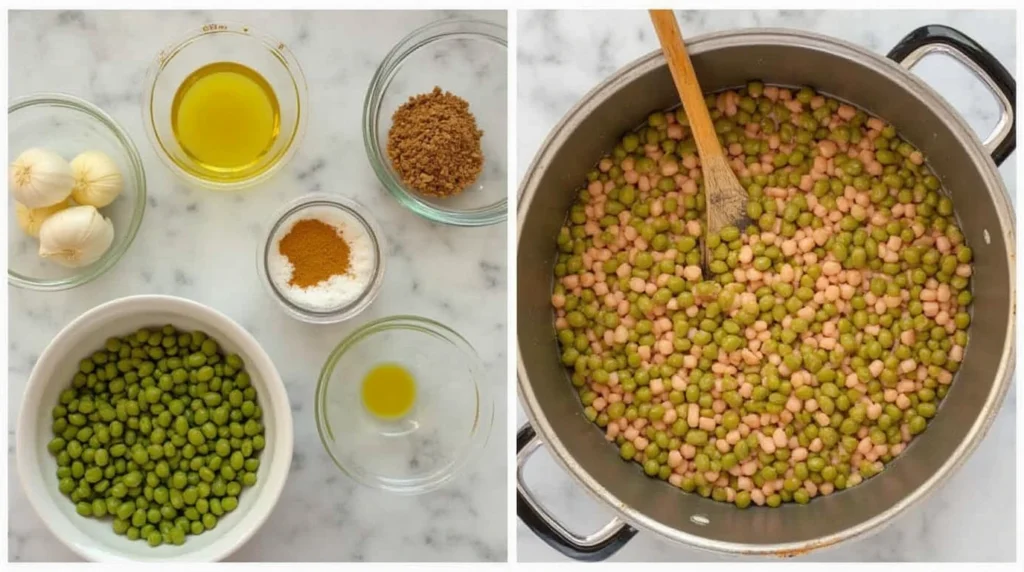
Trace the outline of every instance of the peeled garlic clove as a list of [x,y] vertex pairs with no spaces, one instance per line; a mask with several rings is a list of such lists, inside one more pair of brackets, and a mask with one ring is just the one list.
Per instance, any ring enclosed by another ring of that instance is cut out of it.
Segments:
[[114,230],[111,221],[103,217],[95,207],[90,205],[83,205],[68,208],[50,216],[42,224],[39,235],[40,242],[39,255],[69,267],[81,267],[91,264],[100,258],[111,246],[114,236]]
[[62,157],[51,151],[40,148],[31,148],[19,155],[9,167],[9,187],[16,201],[30,208],[39,208],[54,205],[68,198],[74,184],[74,179],[70,165]]
[[75,157],[70,164],[74,178],[74,185],[71,193],[74,200],[79,204],[103,207],[113,202],[123,189],[123,178],[117,165],[109,156],[102,152],[93,150],[84,152]]
[[70,207],[72,203],[68,198],[55,205],[32,209],[20,203],[15,203],[15,210],[17,221],[21,229],[28,235],[34,237],[39,237],[40,229],[44,221],[51,216],[56,213]]

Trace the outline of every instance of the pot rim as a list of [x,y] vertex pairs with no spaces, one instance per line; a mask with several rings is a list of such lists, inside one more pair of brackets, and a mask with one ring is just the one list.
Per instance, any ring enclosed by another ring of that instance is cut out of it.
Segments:
[[[993,386],[978,417],[964,439],[938,471],[908,496],[872,518],[834,534],[808,541],[765,545],[712,540],[667,526],[622,502],[576,462],[546,419],[539,412],[539,404],[533,392],[521,353],[517,351],[517,375],[518,395],[532,426],[552,455],[585,490],[614,510],[618,517],[639,529],[652,531],[668,539],[714,552],[754,555],[792,556],[833,545],[877,530],[901,513],[933,492],[962,465],[988,432],[1009,389],[1014,359],[1014,318],[1016,311],[1014,294],[1006,327],[1006,338]],[[1015,293],[1015,232],[1012,203],[994,162],[975,133],[959,113],[928,84],[891,60],[855,44],[817,33],[781,28],[752,28],[699,35],[687,41],[688,51],[695,54],[722,48],[769,43],[779,43],[817,51],[825,51],[837,57],[854,60],[885,76],[916,96],[950,127],[986,181],[986,190],[996,206],[1001,237],[1005,244],[1011,294]],[[517,231],[520,238],[539,180],[539,173],[545,170],[553,153],[600,102],[637,78],[666,64],[662,51],[655,50],[625,65],[584,95],[557,123],[534,156],[519,189]]]

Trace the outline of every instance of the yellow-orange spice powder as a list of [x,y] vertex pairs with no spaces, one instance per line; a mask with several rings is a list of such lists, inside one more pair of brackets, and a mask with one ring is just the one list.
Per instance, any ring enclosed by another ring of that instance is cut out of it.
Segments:
[[278,246],[280,253],[288,259],[294,268],[289,284],[296,287],[305,288],[316,285],[329,279],[335,275],[343,275],[348,271],[350,262],[350,247],[335,227],[316,219],[304,219],[297,222],[280,241]]

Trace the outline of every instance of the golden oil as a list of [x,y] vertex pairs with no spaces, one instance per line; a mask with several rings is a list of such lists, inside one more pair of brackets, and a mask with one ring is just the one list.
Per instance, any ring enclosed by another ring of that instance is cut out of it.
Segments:
[[400,365],[392,363],[384,363],[376,366],[365,376],[362,386],[362,400],[367,410],[376,417],[387,420],[399,419],[407,414],[413,407],[416,397],[416,385],[413,375]]
[[272,151],[280,130],[280,110],[277,98],[269,82],[255,70],[235,62],[216,62],[201,67],[188,76],[179,87],[172,102],[171,119],[174,136],[184,152],[194,164],[189,169],[204,178],[232,181],[252,177],[272,166],[273,161],[267,161],[265,156]]

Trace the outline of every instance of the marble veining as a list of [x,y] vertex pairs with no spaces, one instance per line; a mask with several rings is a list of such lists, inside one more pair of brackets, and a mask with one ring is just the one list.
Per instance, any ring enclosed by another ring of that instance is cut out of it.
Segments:
[[[295,446],[289,479],[271,518],[231,561],[369,561],[506,560],[506,522],[506,225],[469,230],[432,224],[401,207],[379,184],[365,155],[361,132],[362,99],[377,65],[396,42],[416,28],[437,19],[467,14],[454,12],[167,11],[155,12],[15,12],[9,13],[9,94],[12,98],[40,91],[59,91],[81,96],[107,111],[126,128],[140,150],[147,173],[149,195],[146,216],[135,242],[115,268],[95,281],[71,291],[46,294],[10,288],[9,398],[9,557],[11,561],[78,560],[45,527],[24,498],[15,469],[14,429],[27,377],[47,342],[68,322],[93,306],[124,295],[151,293],[172,294],[191,298],[223,311],[249,330],[270,354],[287,385],[295,423]],[[421,315],[445,323],[469,339],[482,358],[496,413],[490,438],[475,465],[452,484],[430,495],[401,498],[362,487],[341,474],[321,447],[314,420],[314,390],[324,358],[345,335],[371,319],[402,313]],[[287,166],[269,181],[245,192],[222,193],[192,188],[174,177],[156,155],[145,134],[139,106],[147,68],[159,50],[192,29],[215,20],[243,21],[278,38],[290,47],[306,73],[312,119],[298,152]],[[365,313],[344,324],[317,327],[292,320],[267,294],[256,273],[256,245],[266,237],[271,215],[284,203],[309,192],[339,193],[357,199],[377,217],[386,237],[388,273],[378,299]],[[503,12],[482,12],[471,15],[504,24]],[[451,64],[476,61],[452,48]]]
[[[988,435],[962,468],[926,501],[904,512],[879,535],[859,539],[797,559],[824,561],[1012,561],[1015,557],[1015,456],[1016,388],[1012,388]],[[659,47],[646,12],[583,12],[519,11],[518,20],[517,173],[521,179],[548,132],[584,94],[617,69]],[[884,54],[906,34],[924,24],[947,24],[976,39],[1012,72],[1016,67],[1015,18],[1012,12],[978,11],[812,11],[683,11],[678,13],[683,38],[738,28],[775,27],[803,29],[833,36]],[[611,512],[590,498],[542,448],[526,468],[526,480],[548,509],[580,533],[594,531],[609,520]],[[995,101],[981,83],[948,58],[925,58],[914,70],[948,100],[984,138],[999,118]],[[612,559],[619,561],[729,561],[733,559],[674,544],[650,533],[640,533]],[[517,527],[518,561],[547,561],[564,559],[519,522]],[[1016,197],[1016,154],[999,168],[1012,200]],[[521,406],[516,410],[519,424],[527,420]]]

